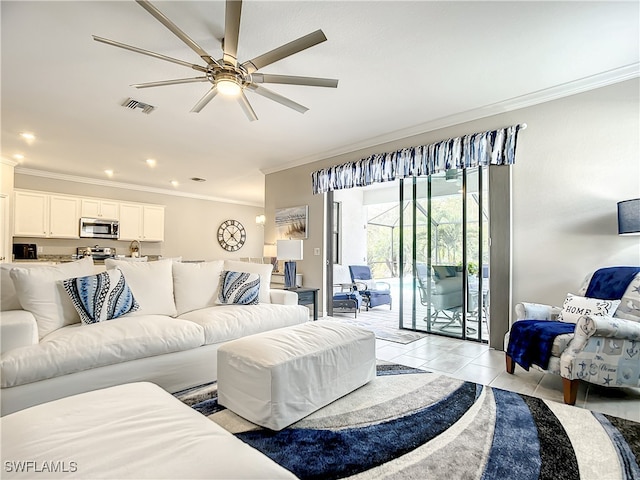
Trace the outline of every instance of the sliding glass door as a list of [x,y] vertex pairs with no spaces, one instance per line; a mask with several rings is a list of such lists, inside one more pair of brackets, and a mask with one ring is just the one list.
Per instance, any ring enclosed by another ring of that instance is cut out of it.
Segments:
[[[349,311],[343,314],[378,322],[386,321],[401,328],[485,342],[489,339],[489,267],[489,212],[488,167],[449,171],[432,176],[409,178],[368,187],[350,189],[328,193],[328,211],[332,212],[328,224],[327,242],[332,253],[328,260],[329,269],[327,291],[340,292],[349,281],[348,265],[365,265],[369,267],[373,278],[390,285],[392,300],[392,309],[386,305],[359,312]],[[342,272],[340,278],[334,278],[335,272]]]
[[399,241],[401,302],[400,309],[400,327],[466,339],[488,341],[488,216],[487,212],[488,200],[486,169],[476,168],[464,170],[449,170],[446,174],[434,175],[428,177],[404,179],[400,188],[400,237]]

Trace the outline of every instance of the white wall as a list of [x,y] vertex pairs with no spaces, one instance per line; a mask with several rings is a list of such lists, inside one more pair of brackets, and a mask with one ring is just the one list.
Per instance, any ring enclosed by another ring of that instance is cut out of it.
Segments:
[[342,208],[341,235],[342,240],[341,245],[342,249],[341,264],[346,266],[351,265],[359,265],[366,264],[367,258],[367,252],[361,247],[367,244],[366,219],[366,210],[363,206],[363,193],[362,189],[349,189],[334,192],[334,201],[342,202]]
[[[264,213],[263,208],[144,192],[26,175],[15,174],[15,188],[29,189],[68,194],[165,205],[165,242],[142,242],[142,255],[162,255],[166,257],[182,256],[186,260],[204,260],[247,257],[263,257],[264,228],[256,225],[255,220],[256,215]],[[16,237],[13,241],[21,243],[34,243],[45,248],[43,254],[69,254],[76,253],[76,247],[97,245],[115,247],[117,252],[127,255],[130,242],[123,242],[110,240],[78,239],[73,240],[21,238]],[[239,252],[230,253],[221,248],[217,241],[217,229],[225,219],[236,219],[242,223],[247,233],[246,243]]]
[[[619,264],[640,265],[640,237],[618,237],[616,227],[616,201],[640,197],[640,106],[639,102],[640,80],[635,79],[584,93],[410,137],[267,175],[265,202],[267,212],[282,203],[310,205],[310,237],[304,244],[322,244],[323,216],[323,195],[311,195],[311,171],[408,146],[425,144],[475,132],[489,130],[519,123],[527,123],[528,128],[521,132],[517,149],[517,161],[513,169],[513,301],[532,301],[561,304],[567,292],[576,292],[582,278],[590,271],[602,266]],[[306,256],[301,268],[305,274],[305,284],[323,288],[324,259]]]

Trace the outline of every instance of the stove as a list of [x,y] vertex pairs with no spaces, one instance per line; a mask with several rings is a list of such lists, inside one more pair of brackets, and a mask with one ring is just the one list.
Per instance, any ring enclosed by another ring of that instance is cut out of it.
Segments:
[[99,260],[104,260],[108,258],[116,258],[116,249],[112,247],[101,247],[97,245],[90,247],[77,247],[77,258],[81,258],[89,256],[93,258],[94,261]]

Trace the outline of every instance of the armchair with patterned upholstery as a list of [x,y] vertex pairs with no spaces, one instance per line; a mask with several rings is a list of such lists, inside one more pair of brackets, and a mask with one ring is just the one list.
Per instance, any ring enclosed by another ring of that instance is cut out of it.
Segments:
[[[576,296],[568,294],[562,308],[533,303],[520,303],[516,305],[516,318],[510,330],[505,336],[505,353],[509,350],[510,336],[515,324],[524,320],[557,321],[576,323],[570,332],[555,336],[550,351],[548,365],[544,368],[537,364],[531,364],[537,369],[559,375],[563,378],[564,401],[568,404],[575,404],[579,381],[585,381],[607,387],[640,387],[640,274],[637,267],[615,267],[607,269],[601,269],[586,278]],[[615,268],[626,269],[630,281],[623,286],[618,285],[618,290],[623,292],[618,300],[591,296],[595,277]],[[514,373],[516,362],[506,353],[506,368],[509,373]]]

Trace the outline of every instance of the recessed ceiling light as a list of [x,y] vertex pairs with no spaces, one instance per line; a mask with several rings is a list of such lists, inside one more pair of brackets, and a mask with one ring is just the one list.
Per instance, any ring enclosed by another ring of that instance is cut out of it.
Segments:
[[104,169],[104,172],[107,176],[112,177],[114,173],[114,171],[110,169],[106,169],[105,171]]
[[179,184],[180,183],[176,180],[171,180],[171,182],[170,182],[173,187],[177,187]]
[[23,132],[19,134],[22,138],[28,141],[32,141],[35,140],[35,135],[32,133],[27,132]]
[[202,178],[197,177],[193,177],[189,180],[191,180],[195,182],[204,182],[207,180]]
[[17,160],[22,160],[24,159],[24,155],[20,154],[15,154],[14,153],[13,158]]
[[156,160],[154,159],[148,158],[150,159],[146,159],[146,163],[149,167],[153,167],[152,168],[156,166]]

